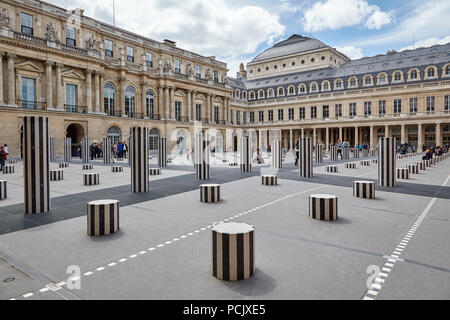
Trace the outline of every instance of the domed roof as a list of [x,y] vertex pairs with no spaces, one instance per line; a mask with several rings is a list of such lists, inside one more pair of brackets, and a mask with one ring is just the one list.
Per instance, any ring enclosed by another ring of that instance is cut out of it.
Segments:
[[297,53],[305,52],[328,47],[328,46],[323,43],[319,40],[314,38],[306,37],[299,35],[295,34],[287,39],[278,43],[272,47],[264,51],[253,59],[250,63],[259,62],[275,58],[289,55]]

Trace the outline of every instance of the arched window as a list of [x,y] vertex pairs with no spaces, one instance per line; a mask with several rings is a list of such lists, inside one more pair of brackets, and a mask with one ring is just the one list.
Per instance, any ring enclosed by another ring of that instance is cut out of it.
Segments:
[[263,90],[259,90],[258,93],[258,97],[259,99],[263,99],[264,97],[264,91]]
[[136,115],[136,93],[135,89],[131,86],[128,86],[125,91],[125,113],[130,117],[135,117]]
[[337,81],[336,82],[336,86],[335,84],[336,89],[341,89],[342,87],[342,82],[343,81],[339,80]]
[[279,88],[278,91],[278,96],[283,96],[284,94],[284,89],[283,88]]
[[245,91],[243,91],[242,96],[243,99],[246,99],[247,97],[247,92]]
[[177,133],[177,148],[179,155],[183,155],[185,153],[186,145],[186,133],[184,130],[180,129]]
[[379,77],[379,84],[386,84],[386,76],[385,74],[381,74]]
[[326,81],[324,82],[323,82],[322,86],[322,90],[324,91],[328,91],[329,89],[329,85],[327,81]]
[[313,83],[311,86],[311,91],[313,92],[317,91],[317,87],[316,83]]
[[150,154],[152,155],[156,155],[158,148],[159,130],[155,128],[154,128],[150,130],[149,137],[149,146]]
[[372,78],[370,76],[366,76],[365,80],[365,84],[366,86],[370,86],[372,83]]
[[356,80],[354,77],[350,79],[350,87],[356,87]]
[[448,65],[447,67],[446,65],[445,72],[445,76],[450,76],[450,65]]
[[290,95],[295,94],[295,90],[293,86],[292,86],[290,87],[289,88],[289,93]]
[[146,91],[146,110],[147,114],[150,119],[155,119],[156,117],[155,111],[154,108],[155,102],[154,104],[155,96],[153,91],[149,89],[149,90]]
[[412,80],[416,80],[418,79],[418,75],[417,70],[416,71],[415,69],[411,71],[410,75],[410,79]]
[[428,78],[434,78],[435,76],[435,71],[433,67],[431,67],[428,69],[427,76],[428,74]]
[[240,99],[241,99],[240,91],[238,88],[235,92],[235,98]]
[[301,85],[300,87],[300,91],[301,93],[305,93],[306,91],[306,86],[305,85]]
[[255,99],[255,94],[252,90],[250,93],[250,99],[253,99],[251,100]]
[[394,81],[396,82],[400,82],[401,80],[401,74],[400,72],[396,72],[394,75]]
[[274,91],[271,87],[268,91],[268,97],[274,97]]
[[112,144],[116,144],[121,141],[121,132],[119,128],[115,126],[112,126],[114,127],[109,128],[107,132],[107,137],[111,138]]
[[109,116],[117,116],[116,113],[116,91],[115,87],[112,83],[108,82],[106,82],[104,86],[104,112]]

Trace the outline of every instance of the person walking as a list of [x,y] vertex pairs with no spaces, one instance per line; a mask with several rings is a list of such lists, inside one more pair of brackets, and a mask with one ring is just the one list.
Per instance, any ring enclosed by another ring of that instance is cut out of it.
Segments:
[[295,147],[296,158],[295,162],[295,166],[297,166],[299,161],[299,141],[297,141]]
[[339,157],[339,155],[341,156],[341,160],[343,160],[343,155],[342,151],[343,145],[342,141],[339,138],[337,145],[337,153]]
[[5,152],[5,148],[3,145],[0,149],[0,171],[2,171],[4,166],[5,166],[5,161],[7,157],[7,152]]

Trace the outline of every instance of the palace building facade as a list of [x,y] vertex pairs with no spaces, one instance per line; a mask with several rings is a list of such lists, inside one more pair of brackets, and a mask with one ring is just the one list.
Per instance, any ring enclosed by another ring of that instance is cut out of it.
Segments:
[[3,0],[0,4],[0,144],[7,143],[12,157],[20,156],[23,116],[41,115],[49,118],[51,137],[56,138],[57,155],[63,155],[63,139],[70,136],[75,146],[84,136],[97,141],[109,135],[115,141],[127,141],[132,126],[146,126],[150,131],[150,150],[157,150],[157,137],[168,137],[169,148],[183,152],[190,147],[195,128],[200,124],[203,129],[213,129],[217,150],[238,150],[237,134],[246,131],[253,132],[257,146],[266,147],[274,135],[281,137],[282,145],[291,150],[299,137],[309,136],[328,145],[346,139],[352,144],[367,142],[373,150],[380,136],[397,136],[399,141],[413,143],[421,150],[426,146],[450,143],[450,44],[410,50],[354,60],[316,39],[294,35],[260,54],[244,67],[243,63],[236,78],[227,77],[227,65],[211,57],[207,57],[179,48],[170,39],[159,42],[85,16],[82,9],[68,10],[37,0]]

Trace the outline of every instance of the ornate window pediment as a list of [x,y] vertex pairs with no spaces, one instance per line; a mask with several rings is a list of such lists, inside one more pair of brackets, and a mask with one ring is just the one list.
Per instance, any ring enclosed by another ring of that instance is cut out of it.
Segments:
[[40,73],[44,72],[44,68],[38,64],[35,63],[31,61],[25,61],[15,64],[15,68],[17,69],[34,72]]

